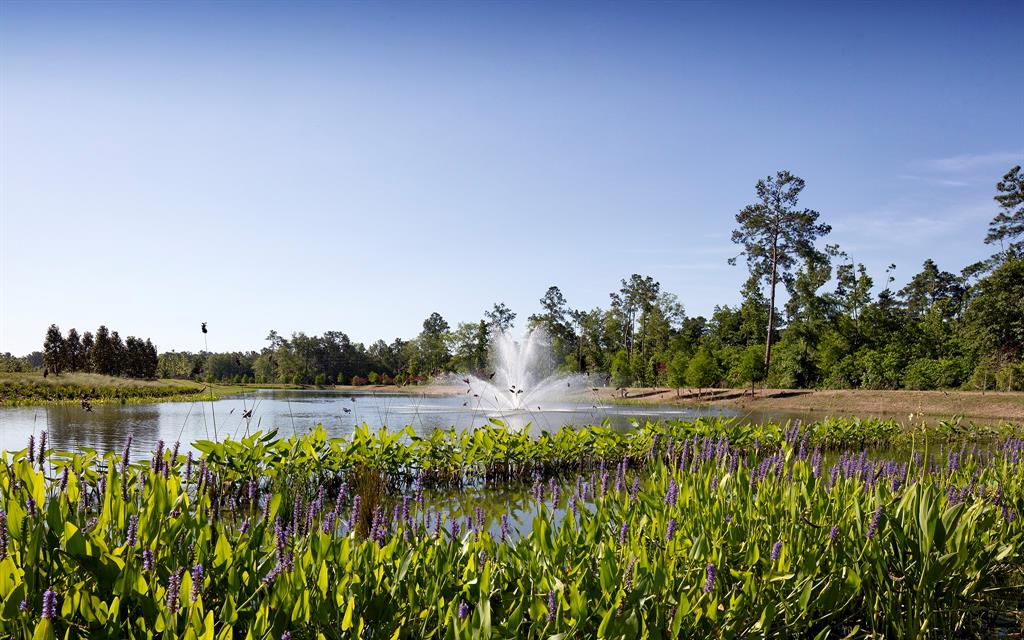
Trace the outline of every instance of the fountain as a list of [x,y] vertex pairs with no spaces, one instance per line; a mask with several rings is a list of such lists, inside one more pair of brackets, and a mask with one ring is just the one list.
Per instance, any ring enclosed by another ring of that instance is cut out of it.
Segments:
[[455,375],[448,378],[448,383],[466,385],[466,391],[473,399],[466,404],[470,408],[503,418],[516,414],[528,414],[537,411],[548,411],[544,404],[578,398],[593,386],[590,375],[557,373],[548,335],[541,329],[533,329],[520,340],[515,340],[509,333],[496,331],[491,335],[490,348],[491,368],[482,377],[475,375]]

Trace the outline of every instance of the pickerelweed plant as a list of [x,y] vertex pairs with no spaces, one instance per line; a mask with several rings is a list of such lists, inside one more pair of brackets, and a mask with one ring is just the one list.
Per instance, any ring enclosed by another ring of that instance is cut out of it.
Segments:
[[[594,426],[531,437],[491,425],[469,432],[440,431],[427,437],[361,428],[348,440],[330,439],[321,428],[284,440],[269,432],[234,441],[196,443],[198,459],[161,445],[151,459],[130,463],[124,454],[5,451],[0,462],[0,631],[11,637],[152,638],[474,638],[877,637],[910,638],[985,635],[1019,622],[1024,498],[1024,441],[1007,437],[984,447],[911,448],[902,458],[881,458],[864,449],[825,454],[814,425],[741,428],[731,421],[646,424],[625,434]],[[533,521],[522,532],[510,526],[508,514],[456,513],[427,496],[471,490],[500,492],[519,483]]]

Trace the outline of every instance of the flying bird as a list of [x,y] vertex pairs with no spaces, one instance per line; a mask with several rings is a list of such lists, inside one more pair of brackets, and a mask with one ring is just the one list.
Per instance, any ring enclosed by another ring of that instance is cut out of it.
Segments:
[[343,407],[343,411],[346,413],[351,413],[352,410],[351,409],[347,407]]
[[468,384],[466,385],[470,384],[470,381],[468,377],[462,379],[464,383]]
[[243,411],[242,418],[245,419],[249,419],[251,418],[253,413],[253,409],[251,409]]

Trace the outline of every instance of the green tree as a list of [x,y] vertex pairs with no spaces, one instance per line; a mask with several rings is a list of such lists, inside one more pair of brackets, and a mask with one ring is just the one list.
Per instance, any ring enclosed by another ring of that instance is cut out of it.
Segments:
[[687,379],[687,371],[689,360],[686,353],[682,351],[677,351],[669,361],[667,369],[668,382],[670,386],[675,387],[678,398],[680,388],[686,385]]
[[[762,282],[767,285],[769,293],[767,308],[767,331],[764,356],[765,369],[769,370],[775,330],[775,305],[777,285],[780,281],[788,288],[793,284],[792,272],[799,258],[805,258],[817,252],[814,243],[820,237],[829,234],[832,227],[818,222],[819,212],[809,209],[797,209],[799,196],[805,185],[805,181],[786,171],[780,171],[757,182],[755,189],[759,202],[744,207],[735,217],[739,227],[732,232],[732,241],[743,248],[741,255],[745,255],[752,282]],[[735,264],[737,258],[731,258],[730,263]]]
[[1024,174],[1019,164],[1007,172],[996,186],[998,193],[994,198],[1001,210],[989,224],[989,230],[985,239],[985,244],[998,244],[1001,250],[994,256],[999,262],[1009,259],[1024,257]]
[[611,382],[616,388],[623,388],[631,385],[633,381],[633,374],[628,355],[624,350],[619,350],[613,357],[610,368]]
[[502,302],[494,304],[491,310],[485,312],[485,317],[488,324],[499,331],[504,332],[508,331],[512,326],[517,314],[512,311]]
[[122,375],[125,369],[127,360],[127,350],[125,344],[119,335],[118,331],[112,331],[110,335],[110,339],[112,358],[112,373],[109,375]]
[[101,325],[97,330],[95,337],[95,342],[92,352],[92,370],[97,373],[107,375],[116,375],[116,366],[114,349],[109,330],[105,325]]
[[451,357],[448,346],[450,327],[447,321],[438,313],[434,311],[423,323],[423,328],[416,341],[417,345],[415,368],[418,374],[434,375],[447,369]]
[[43,363],[45,368],[58,376],[65,367],[65,346],[64,339],[60,330],[56,324],[51,324],[47,330],[44,340],[43,347]]
[[1011,259],[1004,262],[991,273],[976,284],[965,314],[965,321],[971,346],[978,357],[995,354],[1003,361],[1016,360],[1024,354],[1024,259]]
[[700,347],[687,366],[686,379],[688,386],[698,388],[698,395],[702,396],[703,388],[714,386],[720,380],[721,375],[717,360],[711,352],[705,347]]
[[93,334],[89,331],[85,331],[82,335],[80,348],[79,352],[80,356],[80,370],[89,372],[93,371],[93,357],[94,341]]
[[737,372],[740,379],[745,382],[749,382],[751,391],[751,398],[755,397],[755,384],[765,378],[765,365],[759,347],[751,346],[744,350],[738,363]]
[[75,328],[70,328],[64,341],[65,363],[66,368],[70,371],[78,371],[84,368],[83,364],[81,338]]

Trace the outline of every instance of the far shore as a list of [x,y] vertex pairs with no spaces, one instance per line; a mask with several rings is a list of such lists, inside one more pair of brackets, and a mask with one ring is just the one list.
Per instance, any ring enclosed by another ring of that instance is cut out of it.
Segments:
[[[830,416],[869,415],[891,417],[906,421],[915,417],[948,418],[952,416],[999,421],[1024,422],[1024,392],[969,391],[951,390],[922,391],[904,390],[871,390],[757,389],[752,398],[750,389],[724,388],[705,389],[643,388],[633,387],[622,389],[603,387],[587,394],[602,402],[695,407],[719,407],[745,411],[772,412]],[[429,384],[401,386],[395,385],[335,386],[329,388],[354,393],[405,394],[425,396],[442,396],[461,395],[464,390],[458,386]]]
[[[613,389],[609,386],[583,392],[593,402],[647,405],[660,405],[798,415],[815,417],[836,416],[880,416],[912,421],[918,417],[939,418],[962,416],[967,419],[1024,423],[1024,392],[965,391],[757,389],[752,396],[749,388],[678,389],[662,387]],[[68,385],[90,392],[94,402],[152,402],[211,399],[263,389],[299,390],[326,390],[358,394],[395,394],[428,397],[458,396],[465,392],[464,386],[433,383],[417,385],[314,385],[203,383],[174,379],[145,381],[79,373],[44,379],[40,373],[14,374],[0,374],[0,386],[7,385],[8,396],[0,397],[0,406],[79,402],[75,394],[59,399],[48,399],[39,395],[19,397],[25,383],[56,387]],[[95,398],[96,388],[114,391],[113,397]]]

